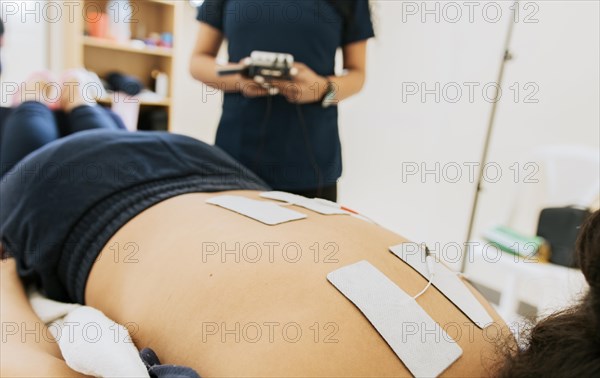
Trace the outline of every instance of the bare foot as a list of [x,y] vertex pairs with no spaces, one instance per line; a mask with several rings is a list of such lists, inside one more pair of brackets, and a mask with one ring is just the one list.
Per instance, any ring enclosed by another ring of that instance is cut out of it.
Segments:
[[97,105],[96,101],[100,94],[103,88],[100,82],[96,80],[97,76],[84,69],[74,69],[64,73],[62,80],[62,90],[60,102],[63,109],[68,112],[79,106],[86,105]]
[[17,106],[23,102],[32,101],[41,103],[51,108],[56,108],[56,106],[60,97],[60,88],[57,82],[52,79],[52,75],[46,71],[41,71],[33,74],[22,84],[14,98],[13,102],[13,106]]

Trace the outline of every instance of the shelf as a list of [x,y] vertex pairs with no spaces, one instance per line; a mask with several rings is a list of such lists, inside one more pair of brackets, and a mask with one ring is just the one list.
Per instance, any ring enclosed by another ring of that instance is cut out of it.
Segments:
[[138,47],[120,43],[107,39],[87,36],[83,36],[83,42],[84,46],[100,48],[119,51],[163,57],[172,57],[172,48],[158,47]]
[[171,6],[174,6],[174,0],[168,1],[170,0],[146,0],[149,2],[154,3]]
[[[81,17],[75,17],[74,22],[65,22],[65,53],[69,56],[65,59],[68,67],[85,67],[103,77],[107,77],[110,73],[118,72],[136,79],[146,88],[136,96],[120,96],[109,91],[102,99],[96,100],[103,106],[113,106],[116,111],[122,111],[127,119],[127,111],[133,110],[139,106],[141,114],[147,111],[156,111],[167,115],[168,129],[171,125],[173,112],[173,88],[174,68],[179,56],[175,56],[175,49],[169,47],[149,46],[137,39],[120,41],[105,36],[95,37],[85,33],[91,31],[108,33],[108,26],[101,25],[106,30],[93,30],[88,23],[93,16],[92,12],[106,9],[110,0],[81,0],[84,10]],[[177,31],[184,26],[176,21],[185,17],[183,8],[189,5],[187,0],[129,0],[134,10],[133,18],[129,26],[132,38],[146,39],[152,33],[170,33],[177,42]],[[155,89],[151,74],[156,70],[165,73],[169,79],[169,85],[162,94],[167,97],[160,96],[148,89]],[[125,120],[129,129],[135,129],[134,117]],[[133,103],[130,109],[126,109],[126,103]],[[144,128],[138,123],[143,121],[137,119],[138,127]]]
[[[138,100],[140,104],[140,106],[157,106],[168,107],[172,104],[169,98],[162,100],[152,100],[136,99],[135,97],[131,97],[128,101],[133,101]],[[110,97],[103,97],[105,98],[98,99],[98,103],[103,104],[109,105],[112,104],[112,98]]]

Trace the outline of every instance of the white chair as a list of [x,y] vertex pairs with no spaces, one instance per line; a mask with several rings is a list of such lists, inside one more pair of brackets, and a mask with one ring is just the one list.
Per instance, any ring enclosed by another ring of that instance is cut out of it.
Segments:
[[[560,145],[558,146],[545,146],[535,149],[531,155],[531,162],[535,165],[531,165],[520,174],[519,187],[507,224],[517,230],[527,234],[535,235],[539,214],[544,207],[558,207],[571,205],[585,208],[591,206],[600,196],[600,150],[583,146]],[[540,170],[526,181],[526,175],[533,173],[532,168],[536,167]],[[530,183],[532,179],[538,179],[539,183]],[[526,168],[524,163],[521,167]]]
[[[502,251],[480,240],[475,242],[468,254],[465,275],[472,281],[483,285],[500,293],[498,312],[508,322],[520,319],[517,313],[519,302],[524,302],[536,307],[540,315],[552,312],[571,305],[587,287],[584,277],[579,270],[546,263],[539,263],[531,259],[521,259]],[[546,207],[557,207],[573,205],[583,207],[592,206],[598,199],[600,191],[600,152],[596,149],[580,146],[547,146],[534,150],[530,159],[534,165],[528,165],[525,173],[531,173],[536,166],[539,170],[535,175],[536,183],[521,180],[508,220],[504,224],[526,235],[535,235],[538,219],[541,210]]]

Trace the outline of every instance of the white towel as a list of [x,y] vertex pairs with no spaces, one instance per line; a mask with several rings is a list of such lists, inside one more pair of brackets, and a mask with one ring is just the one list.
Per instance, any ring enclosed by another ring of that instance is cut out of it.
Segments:
[[66,363],[72,369],[83,374],[99,377],[149,377],[147,370],[139,355],[138,351],[132,341],[127,329],[111,320],[100,311],[91,307],[58,302],[48,299],[35,292],[31,292],[29,296],[30,302],[34,311],[46,325],[56,340]]

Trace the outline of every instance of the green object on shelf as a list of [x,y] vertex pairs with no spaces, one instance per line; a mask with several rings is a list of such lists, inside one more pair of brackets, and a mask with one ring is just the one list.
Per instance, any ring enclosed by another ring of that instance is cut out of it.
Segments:
[[502,250],[506,252],[524,257],[528,257],[537,256],[541,259],[547,261],[548,250],[546,242],[542,237],[536,236],[527,236],[519,233],[511,228],[504,226],[497,226],[483,233],[483,238]]

